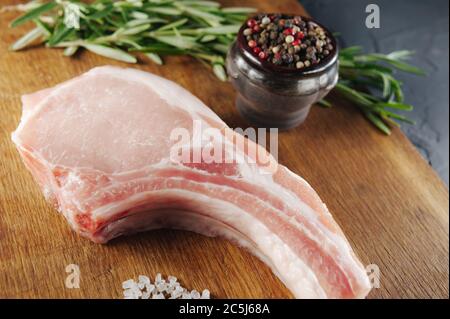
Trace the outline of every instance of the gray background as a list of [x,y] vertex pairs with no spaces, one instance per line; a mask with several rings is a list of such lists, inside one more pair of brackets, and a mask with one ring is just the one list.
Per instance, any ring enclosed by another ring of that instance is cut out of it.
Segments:
[[[340,42],[342,46],[360,45],[364,47],[367,52],[376,52],[388,53],[394,50],[400,50],[407,49],[416,51],[416,55],[411,59],[411,63],[424,69],[428,74],[424,77],[400,73],[396,76],[404,82],[405,101],[415,106],[414,111],[408,112],[408,116],[417,122],[415,126],[403,124],[402,129],[427,160],[443,179],[448,187],[449,181],[449,5],[449,0],[301,0],[300,2],[313,17],[327,26],[330,30],[340,33]],[[372,2],[380,7],[381,29],[369,29],[365,27],[366,14],[365,7]]]

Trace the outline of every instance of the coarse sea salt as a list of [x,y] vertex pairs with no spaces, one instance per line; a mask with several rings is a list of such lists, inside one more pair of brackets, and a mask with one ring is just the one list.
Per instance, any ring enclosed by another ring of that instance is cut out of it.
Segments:
[[201,294],[196,290],[188,291],[186,288],[182,287],[175,276],[168,276],[166,281],[159,272],[155,277],[155,281],[153,284],[149,277],[144,275],[138,275],[138,281],[131,279],[127,280],[122,283],[123,293],[124,299],[210,299],[210,293],[208,289],[204,289]]

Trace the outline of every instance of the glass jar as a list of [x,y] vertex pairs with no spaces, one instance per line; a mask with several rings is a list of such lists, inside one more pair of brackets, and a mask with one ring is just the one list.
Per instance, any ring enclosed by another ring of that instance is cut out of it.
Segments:
[[[314,21],[318,25],[324,29],[331,41],[333,49],[328,56],[317,64],[303,69],[296,69],[278,66],[268,61],[258,59],[248,46],[243,31],[246,27],[245,23],[240,30],[237,39],[232,46],[227,58],[227,70],[233,85],[237,92],[236,106],[241,115],[251,123],[260,127],[287,129],[300,125],[306,118],[312,105],[325,97],[336,84],[338,80],[338,50],[335,39],[327,29]],[[307,18],[302,17],[306,21],[313,21]]]

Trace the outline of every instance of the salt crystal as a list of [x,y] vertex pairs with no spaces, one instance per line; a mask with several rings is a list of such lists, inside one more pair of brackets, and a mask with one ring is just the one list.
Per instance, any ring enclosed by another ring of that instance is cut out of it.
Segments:
[[147,292],[151,293],[152,292],[155,290],[155,286],[151,284],[146,284],[145,287]]
[[142,296],[142,292],[140,290],[132,289],[127,289],[123,291],[123,293],[124,297],[128,299],[138,299]]
[[197,290],[193,289],[195,290],[192,290],[190,294],[193,300],[194,299],[200,299],[201,295],[200,294]]
[[155,283],[157,284],[162,282],[163,281],[162,277],[163,276],[159,273],[158,272],[155,278]]
[[190,293],[188,292],[183,292],[182,297],[181,295],[181,299],[192,299],[192,297]]
[[124,289],[123,294],[125,298],[130,298],[130,299],[134,298],[135,294],[133,293],[135,292],[129,289],[126,290],[125,291]]
[[180,284],[177,282],[169,282],[167,291],[169,292],[173,291],[179,287],[180,287]]
[[185,289],[184,289],[180,286],[178,286],[176,287],[170,291],[167,292],[171,294],[171,296],[177,296],[177,297],[181,296],[184,291],[185,293]]
[[166,292],[167,293],[169,294],[173,292],[175,288],[169,284],[167,287]]
[[136,284],[134,280],[133,279],[129,279],[129,280],[123,282],[122,284],[122,288],[124,289],[128,289],[134,287]]
[[173,276],[168,276],[168,279],[169,283],[173,284],[177,282],[177,278]]
[[148,284],[150,284],[151,283],[149,277],[143,275],[139,275],[138,279],[139,283]]
[[210,291],[208,289],[204,289],[201,296],[201,299],[210,299]]
[[141,299],[149,299],[151,295],[151,294],[152,293],[147,291],[143,293],[141,297]]
[[154,285],[152,284],[150,278],[144,275],[139,275],[137,283],[132,279],[122,282],[124,300],[125,299],[167,299],[165,298],[174,299],[210,299],[210,292],[206,288],[201,294],[195,289],[189,292],[186,288],[182,287],[175,276],[168,276],[166,281],[161,274],[156,274]]
[[168,284],[167,284],[163,282],[164,283],[160,283],[156,285],[156,290],[157,288],[158,292],[165,292],[167,290],[168,286]]
[[138,286],[141,290],[144,289],[146,284],[150,284],[150,280],[147,276],[141,275],[139,275],[138,280]]
[[182,291],[173,291],[171,294],[170,300],[171,299],[175,299],[179,298],[182,294]]
[[183,288],[185,287],[179,286],[175,288],[175,291],[180,292],[180,293],[187,292],[187,289]]

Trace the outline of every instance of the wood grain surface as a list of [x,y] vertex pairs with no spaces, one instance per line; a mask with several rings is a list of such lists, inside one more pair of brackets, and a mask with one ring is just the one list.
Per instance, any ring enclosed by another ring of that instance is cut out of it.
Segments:
[[[108,64],[125,65],[84,52],[73,59],[63,57],[61,51],[38,47],[17,53],[9,52],[7,47],[31,25],[12,30],[6,26],[17,14],[9,12],[0,14],[0,298],[122,298],[121,282],[142,274],[153,276],[158,272],[177,276],[185,287],[192,289],[209,288],[215,298],[282,298],[293,297],[263,263],[245,251],[223,240],[180,231],[154,231],[117,239],[106,245],[96,245],[74,234],[63,217],[48,205],[21,160],[10,139],[10,134],[17,126],[21,112],[20,96],[65,81],[86,71],[95,66]],[[335,99],[337,106],[331,109],[314,108],[305,125],[279,135],[279,161],[307,179],[321,196],[346,234],[363,263],[379,265],[381,273],[381,287],[370,292],[369,298],[411,298],[420,297],[449,298],[449,261],[448,257],[449,231],[448,190],[403,134],[396,129],[390,137],[379,134],[352,106]],[[246,123],[239,116],[234,106],[235,93],[230,84],[218,81],[210,71],[196,61],[186,57],[166,58],[166,65],[158,66],[144,60],[134,67],[155,73],[178,83],[200,98],[232,127],[247,127]],[[223,1],[227,4],[252,5],[263,11],[305,13],[295,0],[250,1]],[[65,288],[67,264],[78,264],[81,272],[80,289]],[[11,4],[18,1],[1,0],[0,4]]]

